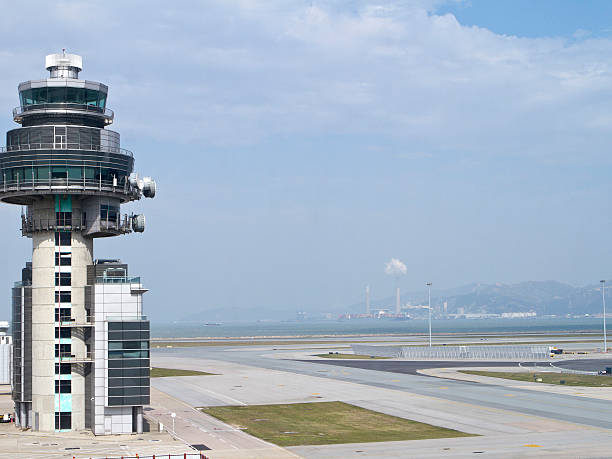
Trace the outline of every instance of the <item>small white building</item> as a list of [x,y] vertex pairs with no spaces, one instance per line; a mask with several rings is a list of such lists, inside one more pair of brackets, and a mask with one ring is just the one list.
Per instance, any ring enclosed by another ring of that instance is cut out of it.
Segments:
[[[94,332],[92,337],[93,363],[93,378],[87,382],[86,393],[87,399],[91,401],[91,411],[87,410],[87,424],[91,423],[91,427],[95,435],[143,433],[143,405],[149,405],[150,390],[149,373],[150,368],[149,351],[149,322],[143,314],[142,305],[142,295],[148,290],[142,287],[140,277],[128,277],[128,266],[117,260],[97,260],[89,269],[88,273],[90,286],[87,291],[87,299],[94,322]],[[91,386],[91,393],[87,392]]]
[[11,384],[11,372],[12,350],[12,337],[7,334],[9,326],[9,322],[5,321],[0,321],[0,384]]

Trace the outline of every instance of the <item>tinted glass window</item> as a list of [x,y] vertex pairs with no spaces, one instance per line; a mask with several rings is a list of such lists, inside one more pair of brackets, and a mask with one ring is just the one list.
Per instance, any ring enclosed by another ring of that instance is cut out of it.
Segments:
[[55,430],[67,430],[71,429],[71,412],[55,412]]
[[57,231],[59,232],[55,232],[55,245],[58,246],[70,246],[71,244],[71,233],[67,231]]
[[65,102],[66,96],[66,87],[49,87],[47,90],[47,103],[61,103]]
[[55,255],[55,266],[71,266],[71,253],[64,253],[56,252]]
[[40,88],[34,88],[30,91],[32,91],[32,103],[35,104],[44,104],[48,102],[48,89],[47,87],[44,87]]
[[100,215],[102,220],[110,221],[115,222],[117,221],[117,217],[119,213],[119,207],[108,205],[104,205],[104,203],[101,207]]
[[66,102],[70,103],[79,104],[84,104],[85,98],[85,88],[74,88],[68,87],[66,94]]
[[55,327],[55,337],[56,339],[65,338],[71,338],[71,329],[68,327]]
[[59,226],[69,226],[71,225],[72,213],[70,212],[56,212],[56,224]]
[[58,286],[70,286],[71,284],[71,273],[55,273],[55,285]]
[[71,301],[71,292],[65,292],[61,291],[63,292],[55,292],[55,302],[58,303],[70,303]]
[[93,106],[97,106],[98,104],[98,92],[94,90],[86,89],[85,96],[86,98],[85,103],[88,105]]
[[71,317],[71,309],[69,308],[56,308],[55,311],[55,321],[57,322],[61,322],[70,321]]
[[71,393],[71,380],[55,380],[55,393],[58,394],[66,394]]

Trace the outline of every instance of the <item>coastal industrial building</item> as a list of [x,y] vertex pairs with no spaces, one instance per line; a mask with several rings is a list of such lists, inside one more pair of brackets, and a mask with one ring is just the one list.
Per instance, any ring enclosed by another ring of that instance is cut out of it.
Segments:
[[82,63],[81,56],[63,53],[46,56],[46,68],[50,73],[49,78],[24,82],[19,85],[20,106],[13,110],[13,118],[21,127],[8,131],[6,145],[0,152],[0,201],[24,207],[21,220],[22,235],[33,239],[32,260],[26,262],[12,292],[12,333],[13,337],[12,394],[18,426],[46,432],[90,429],[97,435],[141,432],[143,428],[143,405],[149,404],[149,322],[143,313],[142,296],[146,291],[139,278],[128,275],[128,266],[118,260],[94,260],[93,239],[144,231],[144,215],[121,215],[121,205],[142,198],[155,196],[156,184],[149,176],[141,179],[134,173],[134,158],[131,152],[120,147],[120,134],[107,128],[114,120],[114,113],[106,107],[108,87],[101,83],[79,79]]

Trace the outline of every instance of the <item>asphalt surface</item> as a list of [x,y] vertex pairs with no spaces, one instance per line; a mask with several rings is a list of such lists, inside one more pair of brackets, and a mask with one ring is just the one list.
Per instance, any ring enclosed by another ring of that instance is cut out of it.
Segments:
[[[394,361],[372,360],[299,360],[303,362],[339,366],[403,374],[408,374],[417,375],[419,370],[423,369],[438,368],[446,368],[469,367],[479,366],[486,367],[507,367],[518,366],[518,362],[514,361],[510,362],[505,362],[493,361],[489,362],[479,361]],[[528,365],[531,363],[523,363],[523,365]]]
[[[513,388],[427,377],[413,373],[414,368],[403,373],[363,367],[361,365],[383,365],[393,363],[381,361],[344,362],[339,366],[323,359],[315,361],[285,360],[281,358],[273,358],[274,354],[286,355],[286,350],[276,350],[268,348],[195,347],[197,348],[153,349],[153,355],[191,359],[218,360],[267,369],[326,378],[391,389],[453,401],[506,410],[597,427],[612,429],[612,402],[573,395],[563,395],[555,393],[537,392]],[[451,362],[472,366],[481,366],[483,362]],[[424,369],[422,361],[415,365]],[[442,362],[448,367],[450,362]],[[440,381],[444,381],[442,390]]]
[[612,367],[612,359],[586,359],[582,360],[568,360],[553,362],[553,365],[560,368],[564,368],[583,371],[595,371],[604,370],[608,367]]

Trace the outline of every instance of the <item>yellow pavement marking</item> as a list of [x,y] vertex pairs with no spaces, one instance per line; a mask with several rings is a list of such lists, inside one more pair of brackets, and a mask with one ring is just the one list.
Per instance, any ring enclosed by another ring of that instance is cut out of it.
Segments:
[[542,447],[542,445],[531,444],[522,445],[525,447],[529,447],[533,448]]
[[442,387],[438,387],[438,389],[444,389],[442,390],[449,389],[449,387],[445,386],[440,386]]
[[513,397],[516,395],[512,394],[503,394],[504,396],[509,397]]

